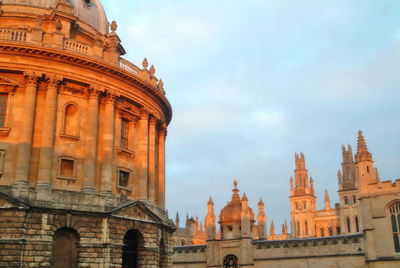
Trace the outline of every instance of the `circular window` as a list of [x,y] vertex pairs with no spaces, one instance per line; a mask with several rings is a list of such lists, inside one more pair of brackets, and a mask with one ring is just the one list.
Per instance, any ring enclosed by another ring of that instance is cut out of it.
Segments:
[[85,0],[83,1],[87,4],[90,4],[91,2],[91,0]]

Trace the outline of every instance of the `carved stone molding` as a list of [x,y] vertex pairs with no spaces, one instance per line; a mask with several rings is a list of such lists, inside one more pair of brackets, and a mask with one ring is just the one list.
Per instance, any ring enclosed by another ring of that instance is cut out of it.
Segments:
[[42,74],[31,71],[26,71],[28,72],[24,72],[24,74],[26,86],[30,85],[35,86],[37,86],[38,82],[42,75]]

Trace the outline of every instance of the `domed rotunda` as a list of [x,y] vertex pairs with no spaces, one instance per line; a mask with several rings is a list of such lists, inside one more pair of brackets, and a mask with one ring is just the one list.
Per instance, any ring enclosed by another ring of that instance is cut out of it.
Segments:
[[166,97],[162,80],[155,77],[156,70],[145,58],[140,67],[124,59],[125,50],[117,33],[117,22],[109,23],[100,0],[1,0],[0,6],[0,267],[171,267],[171,247],[169,243],[174,227],[165,210],[165,143],[167,128],[172,116],[172,109]]

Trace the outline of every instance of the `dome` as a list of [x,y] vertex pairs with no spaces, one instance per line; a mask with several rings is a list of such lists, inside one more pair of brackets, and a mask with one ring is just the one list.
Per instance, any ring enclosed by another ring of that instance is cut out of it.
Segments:
[[[234,185],[234,189],[231,191],[233,192],[232,199],[225,207],[221,210],[219,218],[220,218],[220,224],[240,223],[241,222],[241,218],[242,204],[239,194],[239,190],[237,187],[237,183],[235,180]],[[254,222],[254,214],[253,210],[249,206],[250,215],[250,219]]]
[[[79,18],[79,20],[91,26],[102,34],[108,34],[108,21],[103,7],[100,0],[64,0],[73,6],[73,15]],[[2,0],[2,5],[18,5],[38,7],[47,9],[51,9],[56,7],[58,2],[64,1],[62,0]]]

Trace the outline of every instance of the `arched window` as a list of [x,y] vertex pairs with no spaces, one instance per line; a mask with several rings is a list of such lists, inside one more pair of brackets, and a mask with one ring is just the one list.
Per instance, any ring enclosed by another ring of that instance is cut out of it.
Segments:
[[308,237],[308,223],[309,222],[305,221],[305,233]]
[[62,134],[75,137],[79,136],[79,114],[78,107],[74,104],[70,103],[65,106],[64,112],[63,129]]
[[238,257],[237,257],[234,255],[228,255],[226,256],[225,257],[223,263],[223,267],[226,268],[235,268],[239,267],[239,262]]
[[57,268],[78,268],[78,249],[79,237],[75,230],[68,228],[62,228],[55,232],[52,253],[52,267]]
[[350,219],[349,217],[346,217],[347,228],[347,232],[350,233],[351,232],[351,228]]
[[393,236],[395,252],[400,252],[400,202],[398,202],[389,207],[389,209]]
[[355,216],[355,222],[356,228],[356,232],[359,232],[360,231],[359,224],[358,216]]
[[142,234],[139,231],[135,230],[129,230],[124,236],[122,252],[122,268],[138,268],[139,259],[144,254],[140,254],[140,253],[143,249],[144,242]]

